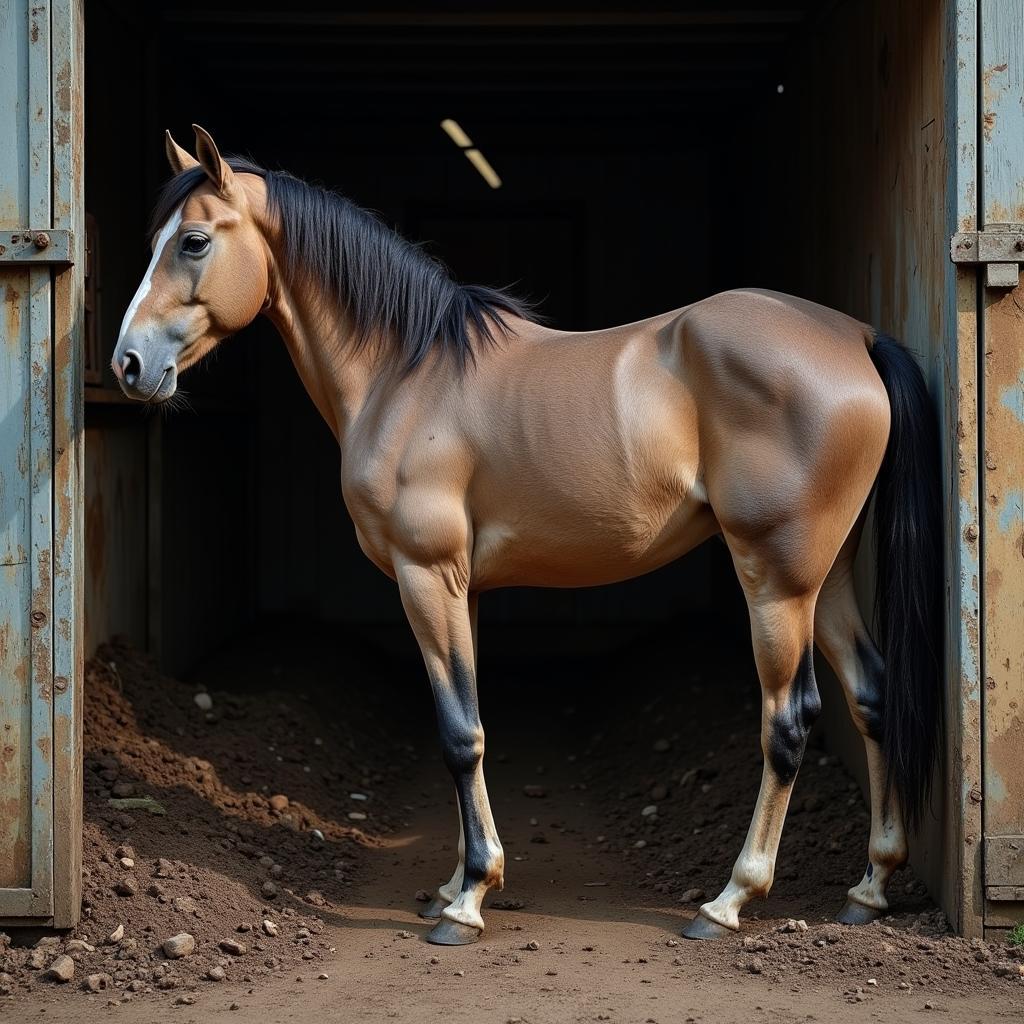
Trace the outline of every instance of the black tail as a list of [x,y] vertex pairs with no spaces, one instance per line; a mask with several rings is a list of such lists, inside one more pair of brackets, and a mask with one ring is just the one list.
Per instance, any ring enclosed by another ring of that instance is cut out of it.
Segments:
[[869,353],[888,394],[891,411],[890,437],[876,483],[874,520],[876,553],[876,628],[886,669],[882,739],[887,768],[887,792],[897,792],[911,828],[918,824],[929,795],[932,772],[939,747],[942,721],[943,561],[940,446],[936,414],[922,372],[908,350],[887,335],[877,334]]

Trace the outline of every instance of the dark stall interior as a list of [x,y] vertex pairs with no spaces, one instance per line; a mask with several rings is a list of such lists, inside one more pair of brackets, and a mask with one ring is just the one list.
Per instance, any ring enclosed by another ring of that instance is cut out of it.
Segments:
[[[144,229],[158,188],[165,179],[164,128],[190,149],[192,121],[212,131],[221,148],[339,189],[448,263],[461,281],[513,287],[562,330],[603,328],[645,318],[734,286],[774,287],[826,303],[903,338],[920,357],[937,395],[945,388],[943,325],[949,322],[949,266],[926,255],[947,250],[948,237],[946,76],[950,73],[940,6],[928,0],[772,4],[750,0],[734,11],[706,0],[676,3],[373,4],[235,2],[141,5],[95,0],[86,6],[86,200],[90,217],[86,394],[86,655],[117,634],[180,680],[253,689],[340,682],[339,707],[346,710],[365,680],[402,701],[412,692],[433,738],[428,688],[405,686],[421,671],[395,586],[363,557],[341,500],[338,451],[269,323],[257,321],[182,379],[188,407],[160,413],[123,400],[107,365],[123,314],[149,261]],[[618,720],[623,700],[660,730],[657,700],[682,701],[706,685],[720,735],[740,734],[757,760],[756,689],[745,610],[724,545],[714,539],[679,562],[644,578],[590,591],[496,591],[481,599],[482,694],[505,740],[529,739],[534,710],[557,680],[568,701],[585,702],[596,726]],[[824,713],[814,735],[864,781],[863,750],[834,681],[818,659]],[[491,188],[440,126],[455,118],[500,176],[501,188]],[[709,741],[692,709],[669,712],[682,744],[699,751]],[[933,887],[944,877],[940,845],[922,843],[914,855]],[[857,570],[864,608],[870,604],[871,574],[865,558]]]
[[[799,148],[790,146],[799,108],[793,55],[813,28],[813,14],[758,5],[729,14],[708,3],[607,10],[598,5],[511,5],[506,9],[380,4],[371,10],[306,3],[299,12],[271,4],[165,4],[161,10],[98,1],[88,7],[87,202],[95,224],[95,366],[87,396],[92,491],[89,502],[89,647],[116,631],[151,649],[169,671],[186,672],[214,650],[267,620],[390,626],[403,621],[396,590],[361,554],[340,499],[337,447],[305,393],[269,323],[255,323],[182,381],[192,408],[161,416],[121,402],[107,363],[121,317],[145,268],[144,224],[157,187],[167,174],[161,147],[164,126],[190,147],[193,120],[212,131],[223,151],[242,153],[341,190],[448,263],[462,281],[508,286],[534,300],[552,325],[567,330],[607,327],[650,316],[735,285],[798,289],[799,267],[775,254],[795,204]],[[511,591],[489,595],[481,609],[483,623],[571,650],[614,644],[673,622],[723,616],[745,634],[741,604],[724,548],[716,542],[651,577],[593,591]],[[455,118],[502,177],[493,190],[440,128],[443,118]]]

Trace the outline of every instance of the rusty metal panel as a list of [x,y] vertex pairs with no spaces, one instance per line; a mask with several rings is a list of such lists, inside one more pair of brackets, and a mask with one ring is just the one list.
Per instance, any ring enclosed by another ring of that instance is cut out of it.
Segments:
[[53,924],[57,927],[71,927],[78,923],[81,905],[83,639],[84,350],[84,124],[83,93],[84,75],[83,0],[53,0],[51,7],[52,45],[52,228],[72,237],[71,266],[54,274],[53,311],[53,534],[53,667],[54,813],[53,870],[54,877]]
[[[52,669],[52,281],[48,266],[0,272],[0,291],[3,295],[3,374],[0,378],[0,549],[3,559],[0,593],[0,769],[0,886],[0,914],[48,918],[52,913],[53,818]],[[0,159],[0,227],[51,226],[50,12],[47,6],[20,1],[4,4],[0,29],[0,131],[14,143]]]
[[[984,800],[986,927],[1003,928],[1008,920],[1024,921],[1024,902],[1013,894],[1024,886],[1024,646],[1021,615],[1024,610],[1024,285],[1011,288],[986,287],[983,294],[982,333],[983,352],[982,499],[983,660],[985,741]],[[1020,4],[981,0],[979,75],[982,91],[981,148],[983,228],[1024,233],[1024,10]]]

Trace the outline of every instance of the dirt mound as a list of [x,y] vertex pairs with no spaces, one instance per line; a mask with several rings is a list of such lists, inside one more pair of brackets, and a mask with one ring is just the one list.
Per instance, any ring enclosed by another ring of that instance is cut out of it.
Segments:
[[[867,856],[869,813],[858,786],[837,759],[819,747],[820,737],[813,736],[795,790],[777,862],[774,886],[768,900],[751,902],[741,916],[742,929],[735,938],[700,944],[681,939],[674,954],[677,964],[701,964],[714,971],[758,974],[777,982],[840,986],[852,1002],[862,1001],[874,986],[938,993],[989,992],[995,983],[1024,984],[1024,949],[957,937],[910,867],[897,872],[889,885],[890,915],[866,927],[850,928],[833,923],[850,887],[860,879]],[[615,733],[593,735],[582,758],[584,785],[603,794],[605,826],[600,845],[629,864],[638,890],[649,892],[651,902],[671,901],[689,913],[716,896],[728,880],[750,822],[762,768],[757,700],[722,700],[702,672],[637,709],[621,708]],[[758,693],[753,678],[748,693]],[[740,662],[729,670],[743,672]]]
[[[86,665],[84,717],[85,783],[82,922],[71,939],[46,936],[36,945],[9,945],[0,937],[0,993],[16,999],[36,991],[99,992],[117,1000],[157,992],[188,1002],[192,988],[233,979],[256,984],[260,978],[284,971],[314,976],[329,947],[322,933],[358,877],[362,851],[393,828],[383,798],[389,783],[388,745],[367,714],[340,719],[300,693],[209,693],[160,674],[147,658],[121,642],[103,646]],[[166,941],[182,934],[191,936],[165,946]],[[16,944],[34,936],[15,935]]]

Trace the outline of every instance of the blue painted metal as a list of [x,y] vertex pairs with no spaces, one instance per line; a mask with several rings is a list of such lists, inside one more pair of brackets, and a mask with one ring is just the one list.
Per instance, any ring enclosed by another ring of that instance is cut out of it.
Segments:
[[[80,741],[55,710],[55,691],[65,701],[80,699],[80,617],[74,596],[81,593],[74,562],[81,512],[76,510],[79,474],[66,469],[80,454],[80,347],[70,326],[81,316],[74,285],[81,278],[81,268],[54,269],[51,260],[20,266],[0,260],[0,765],[0,917],[71,925],[78,919],[63,897],[55,902],[55,820],[63,833],[70,825],[81,831],[68,806],[80,804]],[[72,73],[80,80],[80,30],[77,34],[78,62],[68,53],[71,25],[80,25],[80,4],[0,0],[0,191],[0,231],[6,236],[46,230],[73,247],[81,211],[81,140],[64,131],[57,108],[80,109],[80,99],[72,100]],[[79,866],[60,855],[61,891],[78,891]],[[74,778],[72,799],[66,798],[68,772]]]
[[[937,395],[942,397],[947,506],[946,554],[949,580],[946,622],[946,697],[947,717],[945,803],[939,840],[942,869],[941,902],[955,928],[963,935],[978,936],[983,932],[982,824],[981,815],[982,771],[981,581],[980,560],[978,318],[976,267],[946,263],[944,297],[947,329],[943,341],[943,370]],[[977,0],[945,0],[945,100],[946,234],[978,230]]]
[[83,636],[84,553],[84,280],[85,258],[83,81],[84,77],[83,0],[51,0],[52,55],[52,227],[70,234],[73,265],[54,274],[53,316],[54,328],[53,361],[53,661],[54,821],[54,879],[53,922],[56,927],[71,927],[78,923],[81,901]]
[[[1016,854],[1024,845],[1024,637],[1019,624],[1024,601],[1024,425],[1020,411],[1024,406],[1024,284],[1011,288],[985,288],[981,322],[981,350],[984,354],[982,392],[982,471],[980,489],[983,496],[982,543],[984,754],[984,804],[986,927],[1004,928],[1024,920],[1024,859]],[[981,91],[980,146],[982,227],[989,229],[1007,225],[1024,231],[1024,4],[1002,0],[981,0],[979,70]],[[1013,283],[1017,274],[999,279]]]

